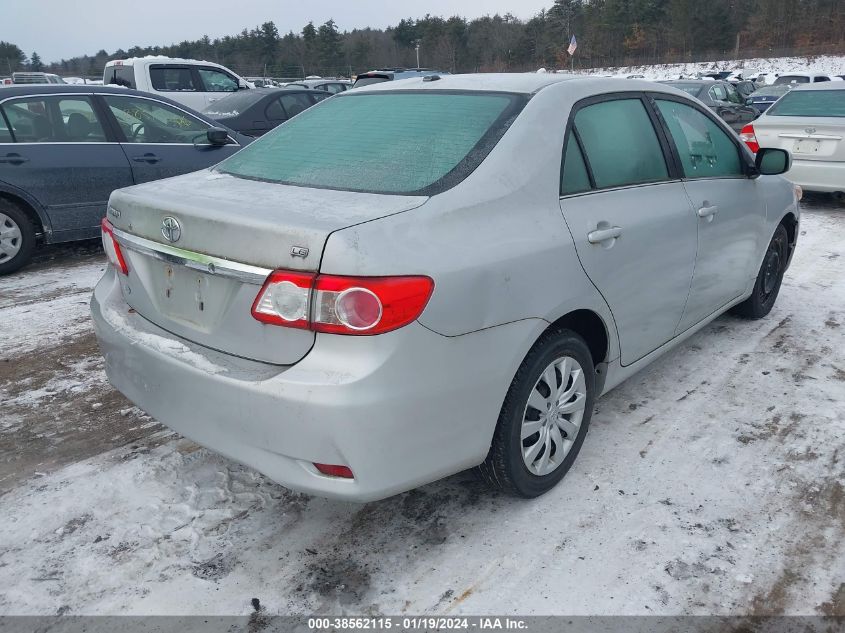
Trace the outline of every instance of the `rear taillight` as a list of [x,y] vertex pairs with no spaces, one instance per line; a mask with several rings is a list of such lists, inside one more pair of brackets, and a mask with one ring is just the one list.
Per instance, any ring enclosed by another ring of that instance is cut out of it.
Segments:
[[109,261],[114,267],[124,275],[128,275],[128,267],[125,260],[119,245],[113,233],[113,225],[104,217],[101,222],[102,237],[103,247]]
[[749,148],[755,154],[759,151],[760,147],[757,141],[754,129],[753,124],[748,124],[743,127],[740,133],[740,138]]
[[259,321],[270,324],[312,330],[318,332],[352,335],[374,335],[401,328],[418,318],[427,304],[435,284],[430,278],[422,276],[380,277],[352,277],[310,274],[288,271],[275,271],[268,278],[253,304],[252,315]]

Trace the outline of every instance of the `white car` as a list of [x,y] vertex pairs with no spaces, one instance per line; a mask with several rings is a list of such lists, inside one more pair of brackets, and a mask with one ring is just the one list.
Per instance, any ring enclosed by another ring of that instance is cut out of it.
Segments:
[[103,81],[105,85],[119,85],[163,96],[199,111],[203,110],[208,104],[239,90],[253,88],[246,80],[224,66],[210,62],[157,56],[109,61],[104,68]]
[[826,82],[832,81],[829,75],[819,73],[791,72],[778,75],[774,82],[775,85],[786,84],[802,84]]
[[792,167],[784,176],[805,190],[832,193],[840,200],[845,200],[845,82],[826,82],[801,85],[788,92],[755,121],[743,129],[741,136],[754,153],[760,148],[780,148],[789,151],[793,158]]

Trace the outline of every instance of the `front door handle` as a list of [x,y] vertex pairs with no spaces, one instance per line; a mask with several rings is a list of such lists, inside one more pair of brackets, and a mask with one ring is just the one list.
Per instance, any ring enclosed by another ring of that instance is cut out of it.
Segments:
[[697,215],[701,218],[712,218],[719,210],[718,206],[712,205],[714,206],[703,206],[697,210]]
[[587,234],[587,239],[592,244],[598,244],[610,240],[614,240],[620,237],[622,233],[621,227],[615,226],[608,228],[599,228]]
[[145,162],[149,164],[154,164],[162,160],[158,156],[152,153],[146,153],[140,156],[135,156],[131,159],[136,162]]
[[4,157],[0,157],[0,163],[8,163],[18,165],[29,161],[29,159],[20,155],[16,153],[7,153]]

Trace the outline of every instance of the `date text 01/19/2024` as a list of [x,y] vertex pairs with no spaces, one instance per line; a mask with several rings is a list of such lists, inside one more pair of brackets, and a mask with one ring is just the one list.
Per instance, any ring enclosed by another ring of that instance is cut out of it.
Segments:
[[382,616],[378,617],[361,617],[309,618],[307,627],[313,631],[366,630],[427,631],[468,630],[526,630],[527,624],[523,619],[504,617],[477,617],[469,618],[465,617],[411,616],[397,617]]

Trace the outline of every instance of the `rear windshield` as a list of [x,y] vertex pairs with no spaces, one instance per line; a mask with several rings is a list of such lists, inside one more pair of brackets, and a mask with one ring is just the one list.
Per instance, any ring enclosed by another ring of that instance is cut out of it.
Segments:
[[354,87],[360,87],[383,82],[390,81],[390,77],[386,75],[380,75],[376,76],[371,76],[359,77],[354,83]]
[[828,117],[845,117],[845,90],[795,90],[785,95],[767,111],[767,115],[772,116]]
[[781,85],[776,86],[771,86],[762,88],[752,93],[750,96],[754,98],[759,97],[765,97],[780,96],[784,94],[790,90],[789,86]]
[[668,84],[687,93],[696,98],[702,89],[702,84],[678,83],[670,83]]
[[810,78],[806,76],[796,75],[781,75],[776,79],[774,83],[775,85],[788,84],[795,84],[810,83]]
[[418,92],[403,91],[359,94],[350,93],[329,99],[293,118],[218,165],[220,171],[241,177],[301,186],[381,193],[432,195],[455,185],[471,173],[493,148],[524,104],[525,98],[510,94],[486,92],[466,93],[424,91]]
[[202,111],[208,115],[216,118],[235,117],[245,111],[269,93],[271,89],[256,88],[252,90],[242,90],[212,102]]

